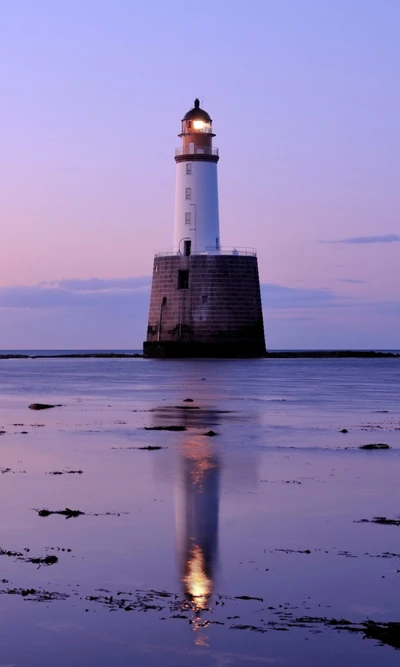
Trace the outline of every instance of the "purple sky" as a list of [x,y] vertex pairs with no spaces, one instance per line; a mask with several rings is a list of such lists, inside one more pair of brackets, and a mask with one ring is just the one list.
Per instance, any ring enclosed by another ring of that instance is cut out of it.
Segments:
[[397,0],[278,0],[204,0],[199,4],[179,0],[136,2],[124,0],[3,0],[1,4],[0,39],[1,122],[0,203],[2,230],[0,249],[0,348],[138,348],[145,337],[153,251],[172,246],[175,163],[173,158],[182,117],[198,95],[214,120],[215,144],[220,148],[219,177],[222,245],[257,246],[268,344],[269,348],[306,348],[349,347],[400,348],[400,214],[399,162],[400,89],[398,83],[400,4]]

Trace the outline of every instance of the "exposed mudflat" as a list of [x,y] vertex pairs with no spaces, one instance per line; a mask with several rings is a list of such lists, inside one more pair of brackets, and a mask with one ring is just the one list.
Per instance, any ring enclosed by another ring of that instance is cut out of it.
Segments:
[[[377,358],[162,361],[122,358],[48,358],[0,360],[0,519],[3,528],[0,549],[1,665],[24,667],[104,667],[136,664],[146,667],[210,667],[272,665],[292,667],[394,667],[400,660],[400,450],[399,363]],[[35,417],[31,405],[45,406]]]

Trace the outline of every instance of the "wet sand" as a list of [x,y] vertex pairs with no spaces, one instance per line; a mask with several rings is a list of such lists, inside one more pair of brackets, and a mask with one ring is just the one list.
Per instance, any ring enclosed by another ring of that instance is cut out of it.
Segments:
[[[113,665],[213,665],[371,666],[398,664],[400,608],[400,499],[399,484],[400,450],[399,365],[389,359],[277,359],[246,361],[160,361],[137,359],[13,359],[0,362],[1,541],[0,552],[1,664],[22,666]],[[48,410],[29,410],[31,403],[60,404]],[[368,444],[387,444],[389,449],[359,449]],[[388,522],[374,522],[374,517],[386,518]]]

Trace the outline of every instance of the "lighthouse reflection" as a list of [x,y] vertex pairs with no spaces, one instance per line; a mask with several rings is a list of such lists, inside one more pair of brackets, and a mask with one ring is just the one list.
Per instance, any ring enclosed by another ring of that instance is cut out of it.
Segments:
[[182,445],[180,455],[181,473],[176,502],[177,535],[180,566],[180,574],[185,597],[191,603],[192,609],[198,612],[207,608],[209,599],[213,591],[217,565],[220,468],[219,458],[212,443],[203,436],[195,436]]

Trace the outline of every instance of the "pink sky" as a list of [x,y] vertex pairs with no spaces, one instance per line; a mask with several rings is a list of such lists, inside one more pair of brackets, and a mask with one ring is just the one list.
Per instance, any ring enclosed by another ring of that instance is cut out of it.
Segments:
[[171,247],[175,166],[173,158],[181,119],[198,95],[213,118],[220,155],[219,174],[222,245],[257,246],[264,303],[268,347],[355,347],[400,348],[400,259],[400,194],[398,176],[400,97],[398,81],[400,5],[395,1],[356,0],[321,3],[317,0],[270,2],[232,0],[228,16],[222,2],[203,1],[201,8],[180,1],[141,3],[95,1],[95,6],[75,0],[37,3],[4,1],[0,31],[2,159],[0,164],[2,239],[0,247],[0,348],[138,348],[146,334],[148,285],[103,283],[100,290],[87,282],[66,286],[65,279],[85,281],[94,277],[106,281],[151,275],[154,250]]

